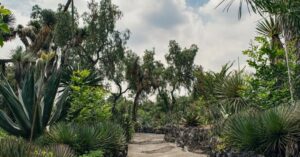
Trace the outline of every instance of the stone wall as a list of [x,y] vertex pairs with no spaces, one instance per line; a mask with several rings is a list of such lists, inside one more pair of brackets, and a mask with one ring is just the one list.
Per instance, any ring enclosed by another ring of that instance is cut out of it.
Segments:
[[165,141],[170,142],[176,143],[177,145],[178,146],[188,150],[188,151],[202,153],[203,151],[208,152],[210,151],[210,141],[211,133],[209,128],[191,127],[173,127],[175,126],[166,128],[165,138]]
[[253,152],[235,152],[231,150],[226,151],[222,152],[214,152],[213,149],[215,146],[217,142],[217,138],[213,137],[211,131],[210,127],[180,127],[170,126],[165,128],[165,138],[164,136],[165,141],[175,143],[180,147],[194,153],[204,153],[209,154],[210,157],[263,157],[262,155],[258,155]]

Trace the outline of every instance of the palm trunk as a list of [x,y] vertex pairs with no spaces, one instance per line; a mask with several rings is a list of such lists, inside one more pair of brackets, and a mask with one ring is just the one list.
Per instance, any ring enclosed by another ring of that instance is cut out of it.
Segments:
[[[292,105],[295,105],[294,99],[293,88],[294,90],[292,83],[291,72],[289,64],[288,47],[288,43],[291,42],[292,37],[291,36],[289,32],[288,34],[289,30],[288,32],[287,28],[283,28],[283,32],[285,40],[285,44],[284,48],[285,54],[285,58],[287,66],[288,77],[289,85],[290,97]],[[300,49],[297,49],[297,52],[298,53],[298,50]],[[298,61],[299,59],[299,57],[297,59]],[[298,54],[296,55],[300,56],[298,55],[300,54]],[[297,60],[297,65],[298,63],[298,62]]]

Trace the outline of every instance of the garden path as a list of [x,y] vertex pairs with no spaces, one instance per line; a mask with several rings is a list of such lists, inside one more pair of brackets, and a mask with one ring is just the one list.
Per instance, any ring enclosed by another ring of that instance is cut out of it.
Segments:
[[164,141],[164,135],[160,134],[160,135],[156,134],[152,134],[136,133],[132,141],[129,145],[129,150],[128,157],[207,157],[207,155],[201,154],[197,154],[185,151],[178,147],[174,144],[172,143],[168,143]]

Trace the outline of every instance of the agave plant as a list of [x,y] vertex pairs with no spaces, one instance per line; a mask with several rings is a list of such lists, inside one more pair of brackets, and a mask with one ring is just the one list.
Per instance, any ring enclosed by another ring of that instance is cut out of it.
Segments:
[[255,151],[259,153],[262,153],[267,156],[281,157],[286,156],[299,156],[298,147],[300,140],[300,128],[299,124],[300,120],[299,115],[299,107],[287,106],[282,106],[262,112],[256,113],[244,113],[235,116],[231,118],[226,122],[225,127],[224,134],[229,145],[235,148],[245,151]]
[[41,65],[29,69],[25,76],[24,82],[22,88],[18,88],[17,92],[14,91],[11,86],[6,79],[3,74],[0,74],[0,94],[3,95],[8,107],[11,114],[8,114],[0,109],[0,127],[9,133],[14,135],[32,139],[39,136],[45,129],[49,125],[55,121],[60,114],[61,109],[64,103],[65,97],[66,97],[64,93],[58,96],[57,91],[59,86],[60,80],[60,73],[58,69],[55,72],[48,76],[44,75],[45,70],[39,70],[41,66]]

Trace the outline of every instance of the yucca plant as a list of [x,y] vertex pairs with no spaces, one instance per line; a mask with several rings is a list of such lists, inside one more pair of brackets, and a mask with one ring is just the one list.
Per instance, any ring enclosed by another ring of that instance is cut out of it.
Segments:
[[279,157],[288,156],[299,156],[298,149],[298,145],[300,141],[300,126],[299,107],[287,106],[281,106],[263,112],[255,113],[244,113],[231,118],[227,122],[225,126],[224,134],[226,138],[228,144],[233,147],[245,151],[255,151],[259,153],[265,154],[267,156],[275,156]]
[[235,71],[226,75],[222,82],[220,82],[216,85],[214,93],[221,106],[222,107],[225,114],[233,114],[238,112],[242,110],[246,107],[247,107],[247,103],[241,93],[245,85],[245,81],[244,81],[242,73],[244,71]]
[[38,66],[32,67],[27,71],[22,88],[18,88],[17,92],[14,91],[6,79],[3,74],[0,74],[0,94],[3,95],[9,109],[11,116],[4,112],[5,111],[0,110],[0,127],[9,133],[17,136],[21,136],[25,138],[30,139],[37,137],[44,131],[46,127],[55,121],[60,114],[59,114],[64,103],[65,97],[64,93],[59,96],[57,95],[57,91],[59,86],[60,80],[60,73],[57,69],[50,75],[46,75],[45,72],[47,70],[40,70],[42,66],[41,63],[37,63]]

